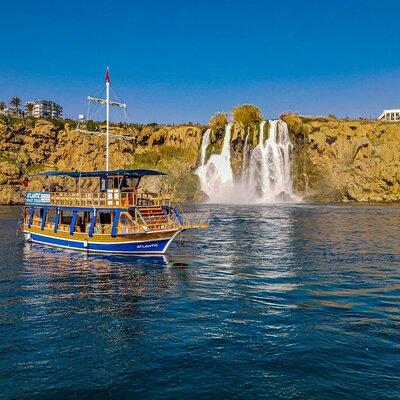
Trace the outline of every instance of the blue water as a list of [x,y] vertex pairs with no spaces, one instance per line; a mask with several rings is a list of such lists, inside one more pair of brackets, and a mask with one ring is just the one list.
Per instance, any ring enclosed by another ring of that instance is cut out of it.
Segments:
[[0,399],[257,399],[400,399],[400,206],[349,206],[278,205],[261,207],[211,206],[214,215],[210,229],[184,234],[182,243],[172,245],[166,259],[137,259],[122,257],[103,257],[50,249],[22,243],[15,235],[15,224],[21,209],[0,206]]

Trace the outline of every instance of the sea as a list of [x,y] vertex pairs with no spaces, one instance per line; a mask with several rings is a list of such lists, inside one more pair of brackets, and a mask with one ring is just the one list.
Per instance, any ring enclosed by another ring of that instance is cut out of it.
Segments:
[[51,248],[24,242],[16,228],[22,209],[17,206],[0,206],[0,399],[374,399],[400,399],[400,205],[351,205],[276,204],[244,206],[220,205],[202,205],[197,207],[213,212],[209,229],[184,232],[174,243],[164,257],[102,256]]

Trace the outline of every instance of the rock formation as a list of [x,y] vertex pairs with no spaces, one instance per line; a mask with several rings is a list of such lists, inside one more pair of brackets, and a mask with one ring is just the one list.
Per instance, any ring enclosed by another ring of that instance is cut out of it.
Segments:
[[400,124],[366,120],[340,120],[333,118],[321,118],[290,116],[285,118],[295,142],[296,151],[294,173],[295,186],[298,192],[305,193],[305,200],[318,201],[334,201],[381,202],[393,202],[400,201]]
[[[0,204],[13,204],[22,203],[25,189],[20,183],[28,177],[30,190],[41,190],[42,186],[50,190],[75,189],[75,180],[68,178],[43,178],[35,176],[39,172],[49,170],[104,170],[105,136],[89,135],[77,132],[73,122],[7,118],[1,118],[0,123]],[[145,126],[112,127],[112,133],[135,137],[135,141],[114,139],[110,143],[110,167],[114,169],[121,168],[153,168],[169,173],[167,178],[148,178],[143,181],[145,190],[154,191],[159,190],[172,191],[176,200],[199,200],[201,195],[197,187],[197,178],[191,173],[197,166],[198,154],[203,128],[199,125],[159,126],[153,124]],[[88,180],[82,180],[82,190],[94,190],[96,182],[92,182],[93,188]]]

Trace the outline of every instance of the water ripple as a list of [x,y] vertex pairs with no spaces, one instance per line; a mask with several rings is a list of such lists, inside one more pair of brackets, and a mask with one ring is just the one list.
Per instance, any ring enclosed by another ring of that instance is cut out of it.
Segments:
[[15,234],[15,222],[20,210],[10,207],[0,207],[0,338],[0,399],[161,398],[232,398],[331,399],[335,398],[390,399],[400,397],[400,379],[396,371],[400,370],[400,206],[298,205],[259,206],[200,206],[212,209],[214,216],[209,230],[185,233],[183,245],[175,242],[166,258],[132,258],[120,256],[92,256],[20,243]]

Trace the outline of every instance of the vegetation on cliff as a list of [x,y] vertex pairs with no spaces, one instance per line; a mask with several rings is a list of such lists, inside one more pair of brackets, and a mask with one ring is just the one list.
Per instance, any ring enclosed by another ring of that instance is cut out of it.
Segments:
[[232,110],[233,121],[244,126],[245,127],[249,127],[257,125],[263,120],[263,116],[260,109],[254,105],[250,104],[245,104],[240,106],[234,107]]
[[224,132],[225,127],[228,122],[228,115],[225,113],[217,113],[211,117],[208,124],[210,129],[215,133],[220,133]]

